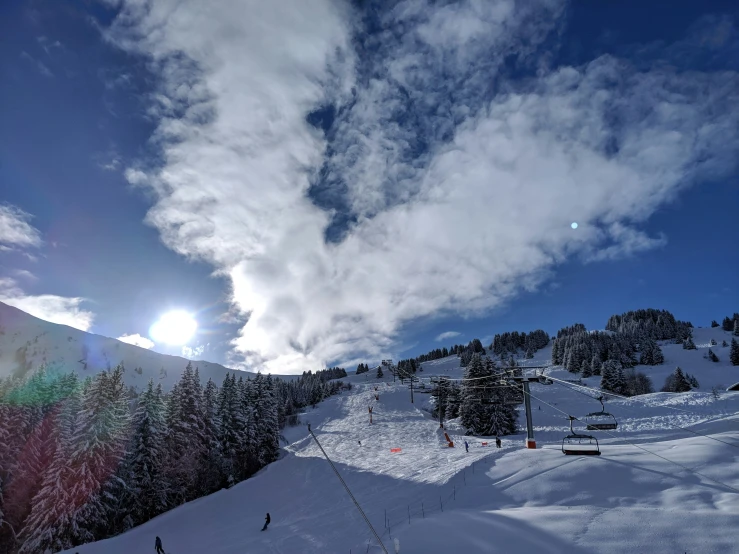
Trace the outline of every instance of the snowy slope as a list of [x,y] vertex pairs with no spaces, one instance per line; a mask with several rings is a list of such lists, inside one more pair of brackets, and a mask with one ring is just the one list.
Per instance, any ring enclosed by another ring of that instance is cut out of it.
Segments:
[[[477,553],[691,553],[736,552],[739,505],[739,393],[724,393],[717,399],[705,391],[675,395],[661,393],[628,400],[612,399],[606,406],[622,423],[617,431],[597,433],[604,454],[599,457],[563,456],[559,446],[566,429],[565,413],[580,416],[601,407],[591,396],[559,385],[532,385],[537,450],[522,449],[524,434],[504,438],[502,450],[482,446],[483,438],[470,438],[470,453],[462,447],[464,438],[454,421],[446,426],[457,447],[447,448],[437,422],[424,409],[430,405],[430,396],[418,390],[412,405],[408,386],[365,374],[348,378],[356,386],[301,416],[312,428],[392,553],[393,538],[400,540],[400,553],[432,554],[454,552]],[[282,553],[287,554],[380,552],[364,522],[303,425],[285,431],[290,443],[283,458],[241,484],[178,508],[120,536],[74,549],[81,554],[125,554],[150,550],[157,534],[170,554]],[[462,377],[457,357],[423,363],[423,376]],[[679,429],[688,425],[730,445]],[[259,532],[266,511],[273,517],[269,530]],[[529,365],[548,359],[544,349]],[[368,405],[373,405],[373,425],[368,424]],[[554,369],[551,374],[571,378],[571,374]],[[378,385],[379,402],[373,399]]]
[[[0,303],[0,377],[24,375],[45,363],[51,368],[57,368],[63,371],[75,371],[83,377],[123,362],[126,368],[125,376],[127,384],[140,389],[152,378],[167,390],[177,381],[188,362],[186,358],[161,354],[110,338],[85,332],[66,326],[43,321],[13,307]],[[202,361],[193,361],[199,369],[201,380],[205,383],[209,377],[220,384],[228,372],[233,371],[218,364]],[[141,373],[136,372],[136,368],[141,368]]]

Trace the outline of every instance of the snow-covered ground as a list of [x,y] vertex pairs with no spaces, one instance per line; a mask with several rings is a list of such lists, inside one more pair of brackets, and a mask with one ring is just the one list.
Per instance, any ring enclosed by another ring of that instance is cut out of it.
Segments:
[[[391,553],[398,538],[401,553],[636,553],[738,553],[739,509],[739,393],[722,392],[717,399],[709,391],[713,385],[739,381],[739,368],[728,365],[726,349],[719,347],[726,333],[715,329],[695,329],[696,345],[714,337],[720,344],[714,349],[722,360],[717,365],[702,358],[707,348],[684,352],[680,346],[665,345],[666,365],[643,369],[653,377],[657,389],[677,364],[700,380],[702,391],[682,394],[658,393],[628,400],[608,399],[605,408],[619,419],[619,429],[607,433],[591,431],[601,441],[601,457],[564,456],[560,449],[567,423],[563,412],[578,417],[601,408],[588,391],[579,392],[559,384],[532,386],[536,451],[523,448],[525,433],[503,438],[502,449],[481,446],[484,438],[469,438],[470,452],[465,452],[461,430],[452,421],[446,426],[456,448],[448,448],[438,424],[427,411],[431,397],[418,389],[411,405],[409,389],[387,375],[379,381],[372,373],[349,377],[355,388],[328,400],[300,417],[312,428]],[[126,554],[153,549],[154,536],[161,536],[167,554],[283,553],[288,554],[381,552],[369,529],[304,426],[284,430],[289,443],[282,458],[245,482],[180,507],[118,537],[73,549],[80,554]],[[423,363],[423,376],[462,377],[457,357]],[[547,362],[551,351],[544,348],[529,365]],[[265,512],[270,512],[273,520],[267,532],[260,532]],[[551,376],[568,379],[576,377],[554,367]],[[373,425],[369,424],[368,406],[373,406]],[[710,438],[680,429],[685,426]],[[379,402],[373,399],[378,386]]]

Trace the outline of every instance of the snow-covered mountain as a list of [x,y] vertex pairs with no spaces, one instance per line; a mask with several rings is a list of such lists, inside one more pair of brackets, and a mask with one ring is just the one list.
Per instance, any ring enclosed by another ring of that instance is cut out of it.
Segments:
[[[154,536],[161,536],[166,553],[185,554],[278,553],[287,554],[383,552],[307,430],[308,422],[390,552],[394,552],[396,538],[402,554],[483,553],[619,553],[648,552],[656,554],[736,552],[739,505],[739,469],[737,465],[739,392],[710,393],[712,386],[727,383],[739,375],[739,367],[731,366],[721,342],[727,335],[721,329],[697,328],[693,334],[698,350],[683,350],[680,345],[664,344],[665,365],[638,367],[652,378],[657,391],[677,364],[700,380],[700,391],[685,393],[655,393],[625,399],[609,398],[605,408],[619,420],[615,431],[586,431],[582,421],[575,421],[575,430],[597,436],[602,453],[599,457],[564,456],[560,444],[569,431],[567,414],[579,418],[600,408],[596,391],[565,382],[578,377],[555,365],[545,371],[560,383],[531,385],[536,450],[524,449],[525,419],[520,413],[518,435],[504,437],[500,450],[488,438],[466,436],[457,421],[447,422],[443,431],[430,413],[429,377],[441,375],[453,380],[464,376],[456,356],[424,362],[412,405],[409,389],[387,373],[379,380],[373,372],[348,377],[354,387],[301,414],[303,425],[286,429],[285,455],[245,482],[179,507],[117,537],[72,549],[80,554],[125,554],[153,548]],[[529,366],[549,365],[551,344],[525,363]],[[718,363],[704,359],[711,337],[718,341]],[[273,520],[267,532],[260,532],[266,511]],[[598,387],[598,377],[582,380],[586,387]],[[456,446],[449,449],[443,433],[447,432]],[[369,425],[368,408],[373,405],[373,423]]]
[[[45,363],[47,367],[67,371],[75,371],[83,377],[116,365],[122,361],[126,369],[125,376],[127,384],[139,390],[152,378],[166,390],[170,389],[182,373],[188,362],[184,357],[165,355],[111,338],[84,332],[74,328],[41,320],[18,309],[0,302],[0,377],[23,376]],[[234,371],[219,364],[199,360],[192,363],[198,367],[202,383],[211,378],[220,385],[227,373]]]

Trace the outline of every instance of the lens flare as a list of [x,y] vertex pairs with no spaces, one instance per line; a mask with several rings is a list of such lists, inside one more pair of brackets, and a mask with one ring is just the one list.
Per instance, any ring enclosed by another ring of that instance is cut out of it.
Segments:
[[578,224],[577,222],[573,222],[571,225],[572,230],[573,229],[577,229],[578,228]]

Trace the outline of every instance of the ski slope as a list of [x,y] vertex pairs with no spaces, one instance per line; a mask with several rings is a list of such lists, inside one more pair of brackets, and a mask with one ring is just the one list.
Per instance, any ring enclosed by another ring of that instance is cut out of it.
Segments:
[[[561,385],[531,385],[537,450],[523,449],[525,432],[504,439],[501,449],[480,446],[484,438],[468,438],[471,452],[465,453],[463,433],[453,420],[445,426],[456,447],[448,449],[438,422],[428,412],[430,397],[417,389],[411,405],[409,389],[389,376],[378,380],[372,373],[349,377],[355,387],[301,415],[303,425],[285,430],[287,442],[282,458],[243,483],[182,506],[120,536],[73,549],[80,554],[127,554],[152,550],[155,536],[161,536],[167,554],[283,553],[289,554],[382,552],[365,523],[306,429],[309,423],[391,553],[397,538],[402,553],[432,554],[454,552],[477,553],[720,553],[737,552],[736,538],[739,527],[739,393],[722,392],[717,400],[709,391],[677,394],[659,393],[628,400],[610,399],[605,407],[619,419],[620,429],[608,433],[595,431],[603,453],[600,457],[563,456],[559,447],[567,424],[562,411],[579,417],[601,407],[592,397]],[[683,369],[697,376],[705,389],[739,371],[724,362],[703,367],[701,351],[684,351],[673,345],[664,347],[667,360],[680,359]],[[462,377],[457,357],[423,363],[422,376]],[[545,362],[550,352],[545,348],[529,365]],[[260,532],[266,511],[273,519],[268,531]],[[668,365],[650,369],[667,374],[675,368]],[[554,367],[552,377],[574,377]],[[729,444],[679,429],[689,425],[692,430]],[[368,406],[373,405],[373,425],[369,424]],[[716,372],[705,379],[701,371]]]

